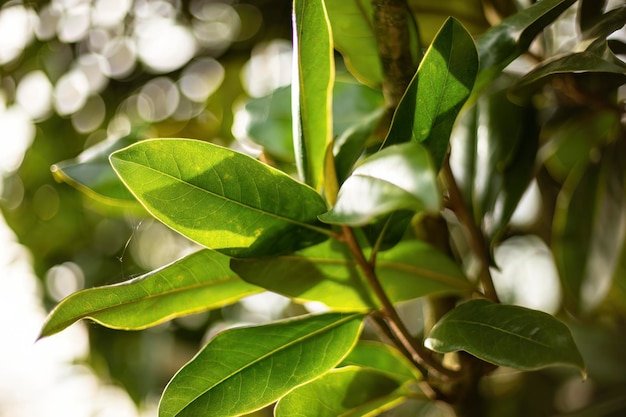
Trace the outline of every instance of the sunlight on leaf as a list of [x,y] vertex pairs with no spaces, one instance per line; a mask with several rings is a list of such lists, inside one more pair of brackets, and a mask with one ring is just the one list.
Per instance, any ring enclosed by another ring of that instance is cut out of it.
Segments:
[[363,316],[359,314],[346,314],[331,313],[323,315],[308,316],[260,326],[231,329],[218,334],[188,363],[174,376],[165,389],[159,407],[159,417],[236,416],[254,411],[272,403],[283,396],[293,388],[324,374],[341,361],[354,346],[361,331]]
[[50,314],[41,331],[41,337],[49,336],[62,330],[79,320],[87,318],[109,328],[128,330],[138,330],[153,326],[173,318],[220,307],[232,303],[245,296],[260,292],[262,289],[242,281],[229,267],[229,257],[207,250],[201,250],[164,267],[120,284],[93,288],[77,292],[62,300]]

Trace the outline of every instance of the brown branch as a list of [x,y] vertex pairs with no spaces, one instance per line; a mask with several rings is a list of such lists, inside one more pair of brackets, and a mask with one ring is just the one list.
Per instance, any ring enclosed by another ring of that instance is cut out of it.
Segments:
[[480,263],[479,280],[482,285],[485,296],[494,302],[498,302],[498,297],[493,282],[489,268],[490,264],[490,257],[487,244],[483,233],[474,221],[467,208],[450,167],[448,154],[445,160],[441,171],[448,193],[448,206],[455,214],[461,224],[465,229],[470,246]]
[[381,312],[388,326],[395,338],[409,354],[412,361],[421,372],[426,375],[433,374],[443,379],[458,377],[458,372],[447,368],[435,360],[425,348],[418,344],[405,326],[381,285],[376,274],[374,266],[366,259],[360,246],[356,240],[353,230],[347,226],[342,226],[343,233],[342,240],[349,248],[362,271],[369,285],[379,301],[382,305]]
[[383,75],[383,92],[388,108],[395,109],[411,80],[415,71],[413,60],[410,48],[409,15],[405,0],[373,0],[374,24],[374,29],[377,40],[379,56],[381,60]]

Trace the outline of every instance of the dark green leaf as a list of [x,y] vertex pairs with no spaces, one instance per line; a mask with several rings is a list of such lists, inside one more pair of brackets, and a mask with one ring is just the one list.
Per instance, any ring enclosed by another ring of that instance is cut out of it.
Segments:
[[[337,311],[367,311],[380,306],[361,273],[359,268],[345,247],[337,242],[329,241],[317,246],[303,250],[300,254],[261,259],[235,260],[231,261],[231,268],[246,281],[300,301],[318,301]],[[376,272],[387,295],[394,303],[427,295],[451,293],[462,293],[470,290],[471,286],[457,264],[430,246],[420,241],[408,241],[399,244],[391,250],[377,254]]]
[[610,61],[595,53],[590,51],[570,54],[545,63],[538,66],[515,83],[511,89],[511,94],[520,97],[525,98],[531,93],[535,91],[542,85],[553,77],[565,74],[590,74],[597,73],[601,75],[606,87],[616,87],[626,83],[626,64],[619,64],[614,61]]
[[461,108],[471,92],[478,68],[478,59],[473,39],[461,24],[451,17],[446,22],[425,55],[415,75],[397,108],[384,146],[411,141],[423,142],[432,155],[436,171],[440,168],[447,150],[451,130]]
[[370,223],[381,216],[399,210],[406,210],[438,212],[441,205],[441,199],[436,179],[436,173],[426,149],[418,143],[412,142],[386,148],[366,159],[341,186],[335,206],[328,212],[318,217],[324,222],[334,224],[345,224],[353,226],[360,226]]
[[587,166],[573,171],[565,183],[558,199],[553,226],[552,246],[556,264],[563,284],[566,305],[573,311],[589,310],[597,305],[606,294],[625,239],[624,226],[626,222],[626,188],[624,180],[625,165],[624,147],[609,147],[599,163],[592,163]]
[[188,363],[174,376],[165,389],[159,407],[159,417],[238,416],[261,408],[272,403],[294,388],[324,374],[341,361],[353,347],[360,334],[363,316],[358,314],[344,314],[331,313],[283,321],[266,325],[228,330],[217,335]]
[[584,34],[596,25],[598,21],[602,18],[606,4],[606,0],[580,0],[578,7],[578,21],[581,34]]
[[512,16],[508,17],[479,37],[477,41],[477,47],[480,60],[480,73],[476,81],[476,94],[480,93],[492,80],[499,76],[503,69],[516,58],[526,51],[536,36],[546,27],[559,17],[563,12],[573,4],[576,0],[542,0]]
[[59,181],[65,182],[76,188],[90,197],[105,204],[144,212],[142,207],[122,183],[110,165],[108,158],[112,152],[135,143],[138,139],[133,134],[116,140],[106,140],[82,152],[77,158],[57,163],[51,167],[52,175]]
[[294,29],[293,40],[295,69],[292,86],[292,112],[294,131],[294,148],[298,170],[304,182],[319,190],[323,186],[324,158],[326,148],[332,139],[332,90],[334,78],[334,66],[333,45],[328,18],[323,0],[295,0],[293,14]]
[[207,250],[201,250],[169,265],[121,284],[83,290],[73,294],[66,298],[51,312],[42,329],[40,337],[49,336],[62,330],[79,320],[88,318],[111,329],[138,330],[153,326],[176,317],[216,308],[232,303],[245,296],[262,291],[262,289],[242,281],[229,267],[229,257]]
[[315,191],[291,178],[285,174],[245,155],[205,142],[182,139],[161,139],[141,142],[114,153],[111,157],[111,163],[124,183],[151,214],[168,226],[201,245],[217,250],[231,256],[259,256],[287,253],[322,241],[328,237],[321,225],[317,224],[316,216],[326,210],[325,203]]
[[546,313],[517,306],[497,304],[481,299],[477,299],[461,304],[444,316],[433,328],[425,342],[427,347],[438,352],[447,353],[462,350],[491,363],[523,370],[534,370],[554,365],[566,365],[578,367],[584,375],[584,363],[569,330],[563,323]]
[[354,367],[346,367],[341,369],[334,370],[311,382],[295,389],[279,400],[274,413],[275,417],[290,417],[294,416],[311,417],[334,417],[339,416],[348,417],[375,416],[398,405],[406,399],[408,393],[400,389],[398,382],[389,378],[384,374],[371,370]]
[[[582,7],[584,4],[590,2],[583,2],[581,6],[580,13],[581,30],[583,39],[592,39],[599,38],[606,39],[606,37],[623,27],[626,23],[626,7],[622,5],[622,6],[607,12],[608,13],[597,16],[588,15],[589,19],[582,19],[585,15]],[[605,3],[603,1],[595,3]]]
[[370,369],[383,373],[402,383],[413,380],[420,380],[422,377],[417,370],[402,353],[392,346],[378,342],[370,341],[360,341],[343,361],[341,365],[346,366],[352,365]]

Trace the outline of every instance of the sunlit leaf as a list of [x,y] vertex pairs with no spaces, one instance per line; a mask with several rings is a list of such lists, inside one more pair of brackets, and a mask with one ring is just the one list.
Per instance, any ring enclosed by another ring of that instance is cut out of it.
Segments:
[[451,17],[446,22],[429,48],[396,111],[385,144],[387,146],[412,140],[422,142],[432,155],[436,172],[440,168],[447,150],[451,130],[459,112],[472,90],[478,67],[478,59],[473,39],[463,26]]
[[330,211],[318,217],[323,221],[332,224],[347,224],[353,226],[361,226],[369,223],[381,216],[399,210],[438,212],[441,205],[440,193],[437,185],[435,169],[425,148],[418,143],[411,142],[386,148],[370,157],[357,167],[341,186],[337,201]]
[[[303,302],[312,301],[321,302],[335,311],[367,311],[381,306],[363,277],[359,268],[344,246],[335,241],[329,241],[319,245],[303,250],[299,254],[269,258],[231,261],[231,268],[246,281]],[[471,285],[456,263],[430,246],[420,241],[406,241],[387,251],[379,253],[377,257],[376,272],[387,295],[394,303],[427,295],[458,293],[463,293],[471,290]]]
[[325,373],[341,361],[353,347],[359,336],[363,318],[361,314],[327,314],[287,320],[266,325],[227,330],[217,335],[188,363],[174,376],[165,389],[159,407],[159,417],[236,416],[259,409],[274,402],[292,389]]
[[293,42],[294,70],[292,88],[292,107],[294,146],[298,170],[303,181],[315,188],[321,188],[323,180],[325,150],[332,138],[332,90],[334,78],[334,63],[332,35],[325,5],[323,0],[294,0],[293,15]]
[[88,289],[77,292],[62,300],[50,314],[41,331],[41,337],[49,336],[62,330],[79,320],[87,318],[109,328],[129,330],[143,329],[177,317],[220,307],[232,303],[245,296],[262,291],[262,289],[242,281],[229,267],[229,257],[207,250],[201,250],[164,267],[120,284]]
[[546,313],[517,306],[498,304],[481,299],[476,299],[461,304],[444,316],[433,328],[425,342],[427,348],[443,353],[447,353],[462,350],[491,363],[523,370],[534,370],[554,365],[565,365],[577,367],[584,373],[584,363],[568,328],[560,321]]
[[311,417],[334,417],[338,416],[351,417],[375,416],[396,406],[406,399],[407,393],[400,388],[398,382],[389,378],[384,374],[371,370],[351,366],[334,370],[311,382],[295,389],[279,400],[274,413],[275,417],[290,417],[294,416]]
[[205,142],[182,139],[161,139],[141,142],[114,153],[111,157],[112,165],[125,184],[151,214],[168,226],[201,245],[220,251],[230,256],[259,256],[290,252],[324,240],[328,237],[321,225],[317,224],[316,216],[326,210],[326,204],[316,192],[283,173],[245,155]]
[[57,163],[51,167],[52,175],[59,181],[66,182],[92,198],[105,204],[143,212],[142,207],[122,183],[111,166],[108,159],[111,153],[136,142],[138,137],[129,135],[116,140],[106,140],[86,150],[74,159]]
[[480,60],[480,72],[476,81],[476,93],[481,92],[491,81],[497,77],[506,66],[528,49],[534,39],[546,27],[559,17],[563,12],[573,4],[576,0],[542,0],[523,10],[514,15],[508,17],[479,37],[476,44]]
[[370,341],[360,341],[343,361],[341,366],[347,366],[351,365],[374,370],[385,374],[401,382],[421,379],[421,376],[417,370],[402,353],[392,346],[378,342]]

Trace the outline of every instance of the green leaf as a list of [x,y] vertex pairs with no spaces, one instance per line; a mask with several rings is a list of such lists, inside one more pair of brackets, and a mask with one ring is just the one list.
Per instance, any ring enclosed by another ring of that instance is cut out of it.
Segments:
[[159,417],[236,416],[254,411],[270,404],[283,396],[292,389],[324,374],[341,361],[353,347],[360,334],[363,316],[359,314],[343,314],[331,313],[283,321],[261,326],[231,329],[218,334],[188,363],[174,376],[165,389],[159,407]]
[[340,369],[334,370],[311,382],[295,389],[279,400],[274,413],[276,417],[308,416],[313,417],[334,417],[339,416],[350,417],[375,416],[398,405],[406,399],[407,393],[398,387],[398,383],[385,375],[372,370],[363,369],[356,367],[347,367]]
[[332,36],[325,6],[323,0],[294,0],[293,15],[294,28],[293,39],[294,72],[292,88],[292,109],[294,146],[297,167],[303,181],[317,189],[321,189],[323,180],[325,149],[332,139],[332,90],[334,78],[334,61]]
[[626,212],[626,183],[624,177],[624,168],[626,161],[623,155],[626,151],[623,146],[612,146],[607,148],[599,163],[593,163],[573,171],[566,181],[558,198],[553,225],[552,247],[557,267],[563,286],[566,306],[573,312],[588,311],[601,302],[608,289],[625,240]]
[[546,313],[517,306],[496,304],[480,298],[463,303],[445,315],[433,328],[425,342],[426,347],[441,353],[447,353],[462,350],[493,364],[531,371],[554,365],[565,365],[578,367],[584,375],[584,363],[569,330],[563,323]]
[[137,330],[146,328],[180,316],[216,308],[232,303],[245,296],[260,292],[261,288],[249,284],[239,279],[237,275],[229,269],[229,257],[207,250],[201,250],[164,267],[123,283],[79,291],[62,300],[50,314],[43,326],[40,337],[49,336],[61,331],[75,322],[86,318],[110,328],[128,330]]
[[437,183],[435,170],[426,149],[418,143],[411,142],[386,148],[366,159],[346,180],[341,187],[335,206],[328,212],[319,216],[320,220],[327,223],[360,226],[370,223],[381,216],[399,210],[406,210],[438,212],[441,206],[441,198]]
[[243,128],[247,136],[251,138],[254,142],[262,146],[265,152],[282,161],[291,162],[295,161],[293,143],[291,107],[291,86],[284,86],[263,97],[254,98],[247,102],[237,117],[242,117],[245,122]]
[[602,80],[605,88],[613,88],[626,83],[626,64],[610,61],[599,55],[594,52],[587,51],[577,53],[573,53],[557,59],[549,61],[540,65],[531,71],[515,83],[511,88],[511,95],[524,99],[554,77],[562,75],[597,74],[602,76]]
[[343,361],[341,366],[358,366],[380,372],[402,383],[409,381],[422,379],[421,375],[402,353],[392,346],[378,342],[370,341],[360,341]]
[[498,76],[506,66],[528,49],[534,39],[546,27],[559,17],[563,12],[573,4],[576,0],[542,0],[523,10],[514,15],[508,17],[479,37],[476,44],[480,60],[480,72],[476,81],[475,95],[479,93],[494,79]]
[[[623,5],[606,13],[602,14],[602,10],[605,2],[601,1],[590,2],[582,2],[579,11],[580,25],[582,34],[582,38],[586,40],[600,38],[604,39],[611,34],[620,29],[626,24],[626,9]],[[600,6],[595,12],[599,14],[589,13],[591,7],[587,6],[590,3],[599,3],[592,6]]]
[[210,143],[183,139],[160,139],[141,142],[112,154],[111,163],[123,182],[152,215],[163,223],[197,243],[228,255],[242,257],[271,255],[290,252],[322,241],[328,237],[326,230],[317,221],[316,216],[327,210],[325,203],[315,191],[291,178],[285,174],[247,156]]
[[415,75],[395,112],[384,146],[405,142],[412,140],[423,143],[432,155],[436,171],[440,168],[448,148],[449,137],[454,123],[461,108],[469,96],[472,89],[478,68],[478,59],[474,42],[471,36],[457,20],[451,18],[446,21],[427,51]]
[[[271,258],[240,260],[233,259],[230,267],[246,281],[302,302],[313,301],[321,302],[335,311],[368,311],[381,306],[362,275],[360,270],[344,245],[334,241],[330,241],[304,250],[298,254]],[[471,291],[471,285],[456,263],[432,247],[421,241],[406,241],[389,250],[377,255],[376,272],[387,295],[394,303],[427,295],[461,293]]]
[[500,234],[506,226],[534,175],[539,136],[539,129],[534,107],[529,105],[520,106],[513,103],[507,97],[508,89],[513,77],[503,75],[487,92],[480,97],[473,107],[464,113],[453,133],[451,161],[465,201],[470,202],[475,220],[491,238]]
[[77,158],[60,162],[51,167],[52,174],[57,181],[65,182],[92,198],[107,205],[143,212],[142,207],[122,183],[109,163],[108,158],[111,153],[117,150],[137,142],[137,136],[129,135],[116,140],[106,140],[82,152]]
[[606,0],[580,0],[578,6],[578,19],[580,31],[583,35],[595,26],[603,17],[606,4]]

